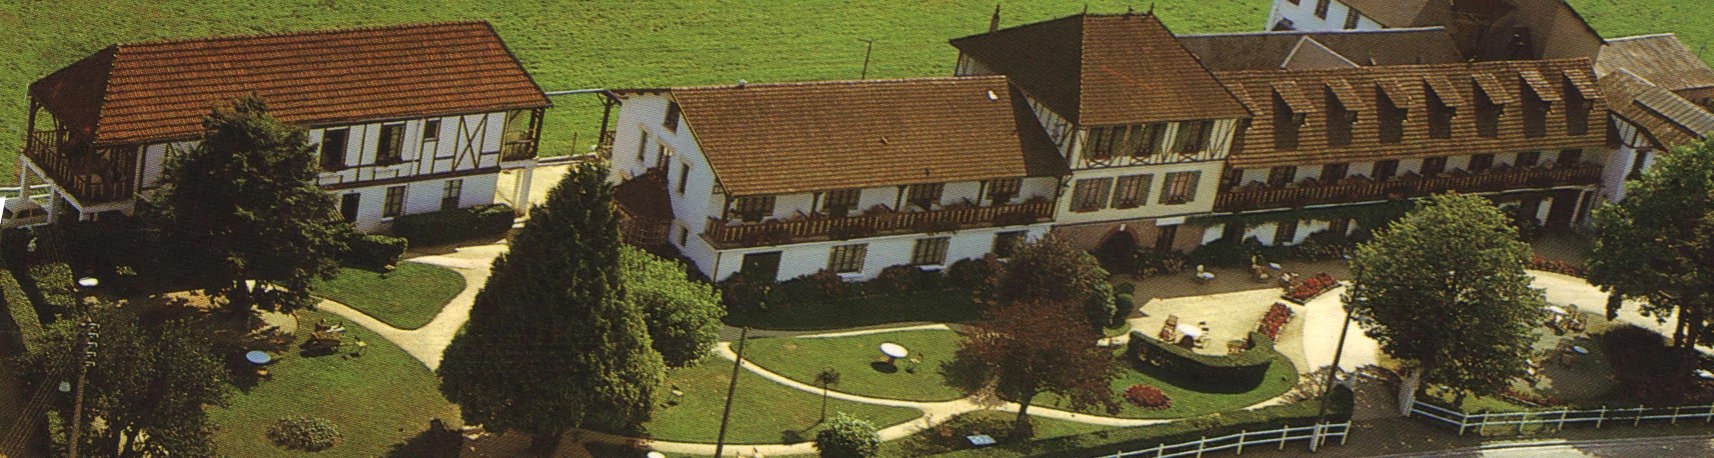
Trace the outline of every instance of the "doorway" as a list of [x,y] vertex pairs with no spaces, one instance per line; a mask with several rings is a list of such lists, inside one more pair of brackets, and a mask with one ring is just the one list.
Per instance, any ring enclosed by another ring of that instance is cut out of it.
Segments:
[[354,222],[357,218],[361,198],[361,194],[357,193],[348,193],[341,196],[340,212],[343,218],[347,222]]
[[750,253],[744,255],[739,273],[746,278],[764,278],[770,281],[776,281],[781,260],[781,252],[776,252]]

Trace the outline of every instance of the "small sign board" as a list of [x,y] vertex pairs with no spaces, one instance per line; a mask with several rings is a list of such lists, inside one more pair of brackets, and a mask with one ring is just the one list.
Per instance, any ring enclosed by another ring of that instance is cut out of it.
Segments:
[[990,436],[985,434],[967,435],[967,440],[973,445],[978,447],[992,445],[998,442]]

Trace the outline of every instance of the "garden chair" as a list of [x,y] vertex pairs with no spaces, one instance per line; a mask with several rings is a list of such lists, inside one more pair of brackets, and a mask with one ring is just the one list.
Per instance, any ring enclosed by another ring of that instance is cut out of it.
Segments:
[[1170,327],[1176,327],[1179,321],[1179,317],[1174,314],[1169,314],[1165,321],[1165,326]]
[[1228,355],[1235,355],[1243,352],[1248,349],[1248,345],[1246,341],[1242,340],[1232,340],[1227,343]]

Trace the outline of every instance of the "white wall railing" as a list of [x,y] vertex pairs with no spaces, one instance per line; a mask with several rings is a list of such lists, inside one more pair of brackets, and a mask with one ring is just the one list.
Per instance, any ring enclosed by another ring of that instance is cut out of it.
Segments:
[[1560,430],[1565,424],[1592,423],[1597,428],[1609,423],[1628,423],[1634,427],[1644,421],[1665,420],[1674,425],[1678,420],[1701,420],[1706,424],[1714,420],[1714,404],[1667,407],[1646,407],[1611,409],[1607,408],[1579,410],[1562,409],[1531,409],[1520,412],[1480,413],[1469,414],[1455,410],[1429,404],[1419,400],[1413,402],[1410,413],[1457,427],[1460,436],[1468,430],[1484,431],[1491,426],[1515,427],[1519,433],[1530,426]]
[[1229,435],[1209,438],[1205,437],[1198,440],[1175,444],[1161,444],[1155,447],[1104,456],[1100,458],[1152,457],[1161,458],[1168,457],[1191,456],[1201,457],[1204,453],[1228,450],[1241,454],[1245,446],[1277,445],[1278,449],[1283,450],[1286,443],[1296,441],[1308,441],[1312,452],[1317,450],[1327,439],[1337,437],[1343,446],[1350,429],[1351,422],[1347,421],[1342,423],[1330,423],[1299,427],[1283,427],[1279,429],[1259,431],[1243,431]]

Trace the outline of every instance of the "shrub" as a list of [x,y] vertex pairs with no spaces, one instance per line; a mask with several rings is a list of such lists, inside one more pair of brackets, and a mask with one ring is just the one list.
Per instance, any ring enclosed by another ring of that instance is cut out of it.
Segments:
[[[1254,238],[1246,239],[1243,243],[1226,238],[1222,238],[1198,247],[1189,254],[1189,260],[1191,264],[1226,267],[1241,267],[1249,264],[1256,253],[1250,243]],[[1259,241],[1254,244],[1259,246]]]
[[1136,264],[1135,275],[1139,277],[1144,277],[1175,274],[1183,272],[1189,262],[1187,256],[1181,252],[1177,251],[1162,252],[1147,248],[1139,248],[1134,256]]
[[12,322],[18,329],[18,340],[14,343],[21,343],[25,352],[38,349],[46,333],[36,310],[22,288],[10,273],[0,267],[0,307],[6,307]]
[[513,209],[503,203],[435,212],[401,215],[393,221],[392,230],[393,234],[406,239],[414,246],[431,246],[503,234],[511,228],[513,221]]
[[970,258],[954,262],[947,270],[947,282],[949,287],[968,291],[973,300],[982,304],[993,304],[997,302],[999,276],[1004,266],[996,255],[989,253],[980,258]]
[[[1128,292],[1121,292],[1115,289],[1114,300],[1114,313],[1109,325],[1114,326],[1121,324],[1136,310],[1134,296]],[[1130,284],[1120,284],[1128,286]]]
[[28,295],[34,286],[35,294],[31,294],[31,298],[36,304],[38,312],[45,317],[66,315],[76,309],[77,296],[74,287],[74,276],[68,265],[62,262],[45,262],[31,265],[26,269],[29,283],[20,282]]
[[1170,398],[1158,388],[1144,384],[1136,384],[1126,389],[1124,396],[1126,400],[1135,405],[1152,410],[1163,410],[1171,407],[1172,403]]
[[382,269],[396,265],[408,246],[408,241],[403,238],[377,234],[355,235],[348,243],[348,250],[344,253],[343,260],[346,264],[357,267],[375,269]]
[[1208,387],[1211,392],[1240,392],[1249,390],[1260,384],[1275,357],[1273,341],[1261,333],[1253,332],[1249,334],[1249,349],[1234,355],[1215,355],[1201,354],[1155,338],[1140,330],[1132,330],[1130,336],[1126,354],[1128,359],[1156,366]]
[[825,428],[817,432],[814,444],[822,457],[857,458],[879,456],[880,438],[875,427],[867,421],[852,417],[840,411],[828,424]]
[[1581,277],[1582,275],[1581,269],[1567,261],[1562,260],[1550,259],[1539,255],[1531,256],[1530,263],[1530,269],[1539,270]]
[[897,265],[884,268],[874,279],[863,284],[869,294],[898,294],[918,291],[937,290],[945,287],[944,276],[938,271],[924,270],[916,266]]
[[267,436],[278,445],[290,449],[296,449],[308,451],[318,451],[330,448],[337,444],[342,437],[335,425],[327,419],[295,416],[280,419],[268,429]]
[[1606,354],[1613,368],[1613,373],[1620,384],[1620,395],[1649,406],[1672,406],[1690,404],[1704,404],[1714,401],[1714,397],[1693,374],[1697,366],[1697,358],[1691,350],[1671,348],[1664,337],[1652,331],[1632,325],[1626,325],[1608,331],[1604,336],[1603,343]]

